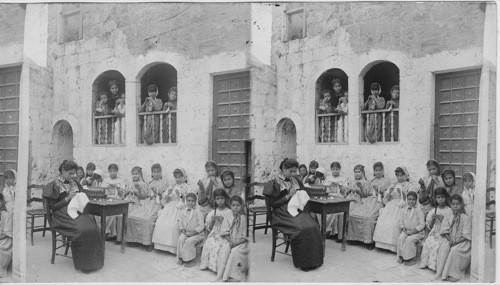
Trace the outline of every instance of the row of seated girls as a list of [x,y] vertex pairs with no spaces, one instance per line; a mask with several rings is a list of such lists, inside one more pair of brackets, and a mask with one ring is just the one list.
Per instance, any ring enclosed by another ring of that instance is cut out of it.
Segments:
[[471,244],[471,221],[474,197],[475,175],[471,173],[463,174],[463,189],[455,183],[455,171],[447,169],[441,172],[438,161],[430,160],[426,163],[428,175],[418,180],[418,186],[412,183],[408,170],[404,167],[396,167],[395,172],[395,183],[385,176],[383,163],[378,162],[373,165],[373,178],[367,181],[364,165],[355,165],[352,180],[341,175],[341,165],[337,161],[331,164],[331,175],[327,176],[326,170],[315,161],[311,161],[308,172],[306,165],[299,165],[299,172],[304,185],[327,185],[327,191],[336,195],[352,199],[348,221],[349,225],[347,233],[343,233],[343,214],[328,215],[327,220],[328,237],[339,241],[346,234],[347,240],[364,242],[370,250],[376,247],[397,253],[398,262],[410,266],[417,263],[417,246],[423,246],[419,267],[436,270],[436,278],[455,282],[462,278],[470,262]]
[[[226,170],[218,177],[216,164],[210,160],[205,166],[207,177],[202,179],[195,185],[191,184],[184,169],[178,168],[173,171],[174,184],[170,185],[163,176],[161,164],[155,164],[151,166],[152,180],[145,182],[141,167],[137,166],[131,170],[130,182],[118,177],[118,167],[115,163],[108,166],[109,177],[103,178],[103,172],[92,163],[87,164],[87,173],[80,167],[75,178],[83,187],[92,186],[104,187],[109,197],[134,201],[129,208],[127,227],[124,239],[131,246],[145,245],[148,251],[155,249],[176,254],[178,264],[193,267],[196,263],[196,249],[202,246],[200,269],[209,269],[217,273],[216,281],[243,281],[246,276],[248,248],[246,234],[246,219],[243,211],[244,205],[244,196],[241,190],[235,187],[234,173]],[[107,217],[106,226],[107,241],[116,239],[115,243],[121,242],[122,216]]]

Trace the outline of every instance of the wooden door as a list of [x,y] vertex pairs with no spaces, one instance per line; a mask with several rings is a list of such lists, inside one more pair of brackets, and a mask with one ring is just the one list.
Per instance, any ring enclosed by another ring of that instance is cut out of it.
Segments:
[[467,172],[476,172],[477,143],[479,95],[480,69],[436,75],[436,109],[435,142],[435,157],[439,162],[442,170],[449,168],[455,171],[457,178],[457,184],[461,186],[461,179],[463,174]]
[[212,158],[219,166],[219,173],[225,170],[230,170],[235,173],[236,185],[240,186],[241,179],[247,169],[244,143],[249,140],[250,116],[250,76],[249,72],[241,72],[232,74],[216,76],[214,78],[214,108]]
[[20,84],[21,66],[9,68],[0,69],[0,188],[4,187],[3,176],[4,171],[11,169],[17,170],[18,149],[19,127],[19,104]]

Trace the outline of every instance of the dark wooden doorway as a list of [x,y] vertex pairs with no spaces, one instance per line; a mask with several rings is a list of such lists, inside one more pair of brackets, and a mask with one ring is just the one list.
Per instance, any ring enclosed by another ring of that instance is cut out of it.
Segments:
[[469,172],[476,172],[477,143],[478,125],[479,90],[481,69],[475,69],[466,71],[449,73],[436,75],[436,109],[435,132],[435,157],[439,162],[442,169],[448,168],[454,170],[457,176],[457,184],[461,185],[462,174]]
[[212,149],[212,159],[219,165],[219,173],[225,170],[230,170],[234,172],[237,186],[241,185],[241,179],[247,170],[245,148],[245,141],[249,141],[250,125],[250,72],[240,72],[238,73],[214,76],[214,104],[213,108],[214,112],[213,136]]

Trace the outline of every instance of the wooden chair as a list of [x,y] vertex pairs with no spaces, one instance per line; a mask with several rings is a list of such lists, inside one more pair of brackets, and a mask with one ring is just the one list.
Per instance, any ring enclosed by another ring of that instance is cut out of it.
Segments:
[[[291,238],[277,229],[276,227],[272,226],[272,217],[273,211],[268,197],[266,196],[265,198],[267,210],[267,214],[269,218],[269,221],[271,225],[272,233],[272,248],[271,261],[274,262],[275,254],[276,253],[284,254],[287,255],[292,256],[288,252],[290,246]],[[285,252],[279,251],[276,249],[279,247],[283,245],[287,246],[285,247]],[[278,244],[278,240],[282,240],[282,242]]]
[[[47,212],[47,218],[50,228],[50,230],[52,234],[52,247],[51,264],[54,264],[55,258],[56,255],[63,256],[68,258],[72,258],[72,256],[68,255],[69,247],[70,249],[71,242],[68,237],[65,236],[55,230],[52,226],[52,213],[49,207],[47,199],[44,199],[44,208]],[[62,254],[57,253],[57,250],[64,247],[66,251]],[[62,244],[58,246],[57,243],[58,241],[62,243]]]
[[[267,230],[271,227],[270,225],[268,213],[266,206],[253,206],[255,200],[261,200],[265,201],[265,197],[260,195],[255,195],[255,187],[264,187],[266,183],[256,182],[250,182],[251,175],[245,175],[243,179],[245,183],[245,202],[246,206],[247,228],[247,236],[249,236],[249,228],[252,227],[252,235],[253,243],[255,243],[255,231],[261,229],[265,229],[264,234],[267,234]],[[263,215],[267,216],[265,222],[257,223],[257,217]]]
[[[490,245],[490,249],[492,248],[493,240],[493,236],[496,235],[496,231],[494,227],[495,221],[495,213],[486,213],[486,224],[485,228],[486,236],[489,237]],[[489,232],[489,236],[488,234]]]
[[[45,232],[51,229],[47,225],[47,213],[45,209],[31,209],[27,211],[26,222],[27,227],[26,228],[26,233],[30,235],[31,241],[31,245],[34,246],[34,233],[42,231],[42,236],[45,237]],[[35,188],[39,189],[44,186],[38,185],[29,185],[27,195],[28,199],[27,200],[28,205],[33,202],[42,202],[43,204],[43,199],[38,197],[32,197],[32,190]],[[35,226],[36,218],[43,218],[43,225]]]

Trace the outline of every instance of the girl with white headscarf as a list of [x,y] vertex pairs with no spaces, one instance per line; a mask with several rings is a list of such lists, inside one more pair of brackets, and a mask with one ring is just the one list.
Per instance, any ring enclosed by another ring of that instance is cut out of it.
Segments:
[[182,168],[178,168],[173,171],[176,183],[165,191],[162,196],[161,202],[164,208],[158,212],[158,218],[156,222],[152,240],[154,244],[154,248],[157,249],[170,252],[176,254],[177,250],[177,244],[179,236],[179,232],[177,226],[179,215],[185,207],[185,198],[188,193],[195,193],[195,190],[187,182],[188,177],[186,171]]
[[468,215],[472,216],[474,200],[475,184],[475,174],[471,172],[468,172],[463,175],[463,184],[464,188],[462,194],[463,201],[464,203],[465,211]]
[[[378,141],[382,141],[382,113],[371,113],[367,115],[365,126],[365,140],[371,143]],[[370,85],[371,95],[369,95],[367,100],[364,104],[363,110],[367,110],[371,111],[384,109],[385,105],[385,99],[380,96],[381,92],[381,87],[378,83],[374,83]]]
[[[160,142],[160,115],[145,115],[144,118],[142,133],[142,141],[149,145]],[[153,84],[148,86],[148,96],[145,101],[142,105],[139,111],[142,112],[153,112],[162,111],[163,103],[161,99],[157,98],[159,92],[157,86]]]
[[401,232],[401,229],[398,222],[405,206],[407,205],[406,201],[408,192],[416,190],[411,182],[409,182],[409,171],[404,167],[398,167],[395,171],[397,182],[385,191],[383,200],[385,207],[380,210],[380,215],[378,219],[373,238],[376,247],[386,249],[397,253],[397,245],[399,236]]

